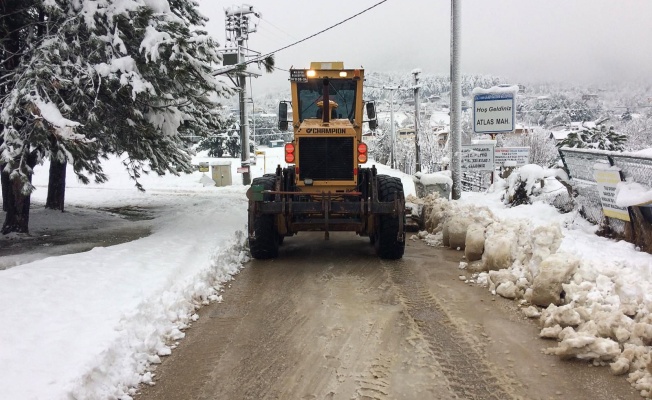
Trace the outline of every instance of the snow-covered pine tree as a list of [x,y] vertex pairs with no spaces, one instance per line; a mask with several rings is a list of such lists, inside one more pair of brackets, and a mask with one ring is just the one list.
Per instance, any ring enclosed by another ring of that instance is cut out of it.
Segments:
[[224,153],[225,149],[224,143],[226,139],[225,135],[219,134],[214,134],[209,136],[202,139],[201,140],[197,147],[197,150],[200,151],[208,150],[207,155],[210,157],[222,157]]
[[623,151],[627,137],[616,132],[612,126],[608,128],[604,125],[599,123],[594,126],[588,127],[584,125],[582,130],[571,132],[568,137],[559,143],[559,147],[584,148],[614,151]]
[[239,132],[234,130],[230,130],[232,131],[227,132],[227,138],[225,142],[226,151],[227,150],[231,157],[235,158],[239,157],[241,152],[240,137]]
[[227,144],[233,134],[238,135],[239,129],[239,122],[236,118],[236,114],[230,114],[227,118],[223,118],[220,125],[220,129],[202,137],[199,142],[197,148],[198,151],[208,150],[208,157],[222,157],[227,149]]
[[[62,163],[71,162],[81,180],[88,181],[84,173],[92,174],[98,182],[105,180],[99,159],[111,153],[121,155],[125,166],[138,188],[143,189],[138,180],[142,173],[155,172],[159,174],[191,171],[191,151],[183,135],[203,135],[216,130],[220,120],[216,98],[233,93],[231,89],[212,76],[213,68],[221,61],[216,42],[199,28],[205,20],[196,10],[198,5],[192,0],[104,0],[100,2],[88,0],[33,0],[34,10],[44,12],[44,34],[31,42],[29,51],[24,52],[9,78],[14,85],[2,100],[2,162],[7,163],[12,182],[20,181],[20,192],[27,195],[34,189],[29,182],[33,170],[25,167],[26,154],[35,150],[38,158],[49,157]],[[27,231],[26,221],[24,227],[4,226],[2,232]]]
[[[29,52],[32,40],[42,29],[43,14],[35,7],[36,0],[7,0],[0,3],[0,30],[2,34],[0,38],[0,101],[4,101],[14,88],[15,84],[13,77],[21,62],[22,57]],[[0,135],[0,180],[2,189],[3,209],[6,213],[5,226],[10,226],[15,232],[27,232],[26,228],[28,223],[30,197],[28,193],[24,193],[22,187],[31,185],[31,173],[38,160],[39,153],[36,148],[26,147],[22,148],[17,158],[11,158],[16,155],[4,151],[7,140],[11,140],[11,136]],[[5,130],[4,122],[0,118],[0,132]],[[7,165],[8,160],[14,164],[13,168]],[[0,107],[0,115],[4,114],[4,107]]]

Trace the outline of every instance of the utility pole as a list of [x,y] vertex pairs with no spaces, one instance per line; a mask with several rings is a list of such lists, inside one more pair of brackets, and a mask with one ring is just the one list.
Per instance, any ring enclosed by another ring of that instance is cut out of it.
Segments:
[[240,90],[239,97],[240,125],[241,156],[241,167],[246,168],[246,169],[243,173],[243,185],[249,185],[251,182],[251,174],[249,169],[250,163],[249,136],[247,110],[245,104],[246,82],[246,77],[243,73],[238,76]]
[[414,79],[414,91],[415,113],[415,172],[421,172],[420,149],[419,141],[420,125],[420,109],[419,90],[420,86],[418,82],[419,82],[419,75],[421,71],[417,69],[412,72]]
[[452,191],[452,200],[460,200],[462,191],[461,184],[461,81],[459,61],[460,61],[460,27],[459,23],[460,17],[460,0],[451,0],[451,46],[450,44],[451,82],[450,111],[451,121],[450,130],[451,128],[451,173],[453,182]]
[[395,145],[396,139],[394,117],[394,92],[400,88],[400,86],[396,86],[390,87],[384,86],[383,89],[390,90],[390,119],[391,131],[390,129],[391,134],[390,163],[391,168],[396,169],[396,160]]
[[391,135],[392,144],[391,153],[392,168],[395,169],[396,167],[396,147],[395,145],[396,141],[394,111],[394,96],[395,90],[391,90],[391,98],[390,113]]
[[251,96],[252,110],[252,130],[253,142],[254,152],[257,148],[256,143],[256,113],[254,100],[253,96],[253,92]]
[[249,33],[256,32],[256,25],[250,27],[250,19],[252,15],[260,19],[260,13],[254,11],[253,6],[243,5],[239,7],[235,6],[225,10],[226,17],[225,26],[227,41],[232,44],[237,42],[237,50],[235,64],[239,64],[243,66],[242,70],[236,71],[238,81],[239,95],[240,131],[241,155],[241,162],[243,181],[244,186],[251,184],[250,160],[249,137],[249,130],[246,103],[246,79],[248,75],[245,62],[245,43],[248,39]]

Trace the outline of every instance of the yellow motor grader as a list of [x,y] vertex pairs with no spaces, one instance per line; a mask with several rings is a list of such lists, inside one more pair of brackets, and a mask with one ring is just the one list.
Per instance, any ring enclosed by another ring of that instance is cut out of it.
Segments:
[[[292,142],[284,144],[286,168],[277,167],[275,173],[253,179],[249,192],[248,227],[249,245],[252,256],[257,259],[276,258],[284,237],[294,235],[301,231],[323,231],[327,240],[331,231],[353,231],[362,236],[368,236],[379,257],[386,259],[398,259],[403,256],[405,244],[405,203],[403,187],[399,178],[378,174],[375,166],[368,168],[364,166],[368,160],[368,149],[362,138],[363,123],[367,122],[372,130],[377,127],[375,103],[363,101],[364,69],[345,69],[342,62],[313,62],[309,69],[290,69],[292,101],[282,101],[279,106],[279,128],[286,131],[291,123],[294,134]],[[291,105],[292,116],[288,121],[288,105]],[[367,121],[363,118],[366,109]]]

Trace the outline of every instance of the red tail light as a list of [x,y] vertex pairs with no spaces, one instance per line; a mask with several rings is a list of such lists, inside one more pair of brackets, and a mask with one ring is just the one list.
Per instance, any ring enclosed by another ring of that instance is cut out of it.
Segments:
[[359,143],[357,147],[357,152],[358,154],[357,159],[359,163],[366,163],[368,158],[367,151],[367,145],[364,143]]
[[285,162],[288,163],[294,163],[295,159],[295,155],[294,154],[295,148],[293,144],[288,142],[285,146]]

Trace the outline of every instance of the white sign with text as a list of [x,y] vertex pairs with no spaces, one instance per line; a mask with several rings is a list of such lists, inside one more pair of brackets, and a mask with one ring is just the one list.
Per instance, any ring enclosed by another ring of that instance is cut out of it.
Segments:
[[497,166],[504,167],[523,166],[529,164],[530,147],[500,147],[495,149],[495,162]]
[[510,92],[496,93],[478,94],[474,96],[473,116],[474,120],[473,126],[475,133],[501,133],[514,131],[515,110],[514,109],[514,94]]
[[464,171],[493,171],[494,167],[494,144],[474,144],[470,145],[462,145],[461,162],[461,169]]
[[598,193],[599,193],[604,215],[608,217],[620,219],[626,221],[630,221],[629,213],[627,207],[620,207],[615,203],[616,188],[619,182],[621,182],[620,170],[616,169],[612,167],[608,169],[601,165],[596,165],[594,168],[594,177],[598,186]]

